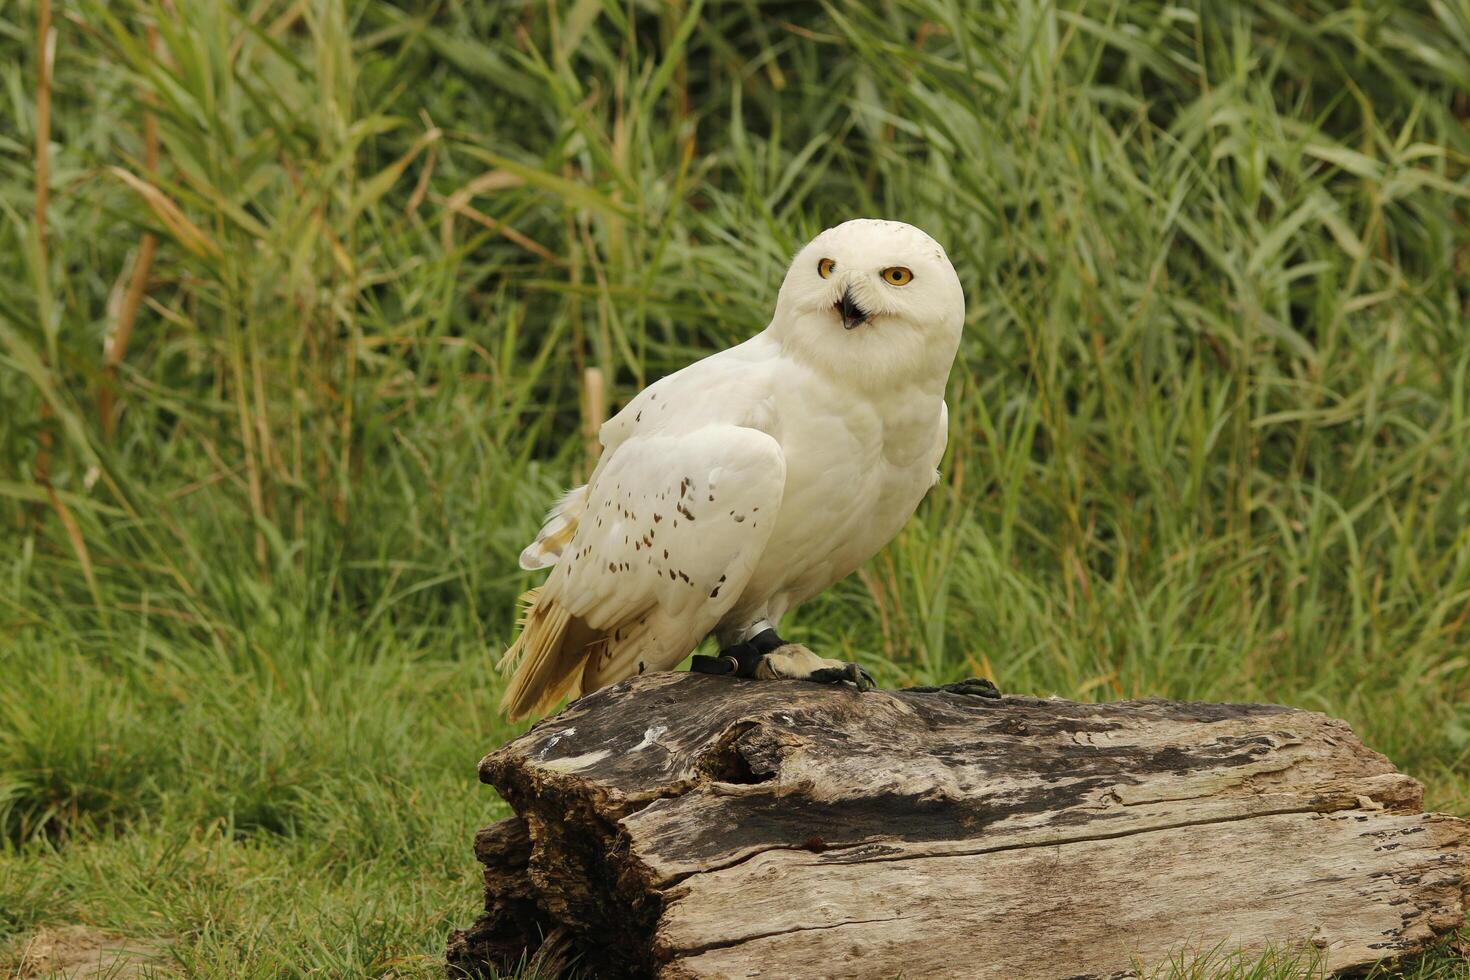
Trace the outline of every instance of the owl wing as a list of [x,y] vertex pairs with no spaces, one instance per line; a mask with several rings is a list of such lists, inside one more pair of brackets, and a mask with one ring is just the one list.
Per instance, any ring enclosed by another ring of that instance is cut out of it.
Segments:
[[935,438],[932,459],[933,474],[930,486],[937,485],[941,477],[940,467],[947,444],[948,428],[948,410],[946,401],[941,401],[937,432]]
[[766,546],[778,515],[785,483],[785,462],[779,444],[768,434],[737,424],[712,424],[682,433],[633,434],[606,453],[584,492],[574,530],[561,548],[550,576],[532,600],[523,631],[507,658],[521,659],[504,701],[513,716],[548,707],[577,682],[585,692],[647,669],[669,669],[689,653],[740,597]]

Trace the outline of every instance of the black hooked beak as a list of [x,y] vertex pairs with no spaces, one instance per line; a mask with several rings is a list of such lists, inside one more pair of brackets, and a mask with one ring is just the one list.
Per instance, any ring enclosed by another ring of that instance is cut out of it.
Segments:
[[845,290],[839,303],[834,305],[840,314],[845,329],[850,330],[865,323],[871,318],[871,314],[863,310],[854,300],[851,285]]

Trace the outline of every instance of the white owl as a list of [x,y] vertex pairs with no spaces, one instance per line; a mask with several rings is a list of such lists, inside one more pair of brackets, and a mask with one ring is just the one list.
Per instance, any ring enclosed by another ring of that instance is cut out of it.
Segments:
[[946,382],[959,344],[965,310],[961,284],[942,246],[913,225],[859,218],[828,229],[799,251],[783,280],[769,327],[742,344],[699,361],[647,387],[601,428],[602,457],[587,484],[569,491],[554,507],[538,537],[520,556],[523,569],[553,568],[545,584],[529,593],[521,632],[501,664],[516,666],[501,705],[512,719],[549,710],[564,694],[579,696],[643,671],[672,669],[712,632],[722,649],[718,658],[699,658],[698,668],[755,677],[853,682],[865,690],[873,682],[859,666],[822,658],[777,636],[783,615],[860,567],[896,535],[936,479],[947,436]]

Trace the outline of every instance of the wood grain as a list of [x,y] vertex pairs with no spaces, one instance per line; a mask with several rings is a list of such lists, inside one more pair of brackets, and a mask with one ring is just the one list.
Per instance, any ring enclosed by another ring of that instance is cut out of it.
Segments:
[[1422,813],[1422,787],[1358,741],[1346,724],[1319,714],[1269,705],[1137,701],[1094,705],[1019,697],[990,700],[947,694],[876,692],[686,674],[654,674],[633,679],[584,698],[483,760],[480,777],[500,790],[518,816],[479,835],[476,851],[486,868],[487,914],[451,943],[450,966],[461,974],[512,963],[550,933],[601,975],[680,977],[1103,977],[1146,971],[1180,956],[1301,946],[1327,969],[1340,972],[1423,949],[1462,923],[1469,885],[1470,825],[1456,818]]

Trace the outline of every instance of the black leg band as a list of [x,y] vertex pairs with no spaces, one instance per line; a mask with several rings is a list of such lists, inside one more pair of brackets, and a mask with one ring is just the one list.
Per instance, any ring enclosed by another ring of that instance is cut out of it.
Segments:
[[766,629],[745,641],[722,649],[719,655],[714,657],[698,655],[692,658],[690,670],[695,672],[722,675],[729,674],[754,679],[759,662],[764,656],[785,643],[773,629]]
[[696,655],[691,659],[690,672],[720,675],[735,673],[738,668],[738,663],[733,657]]

